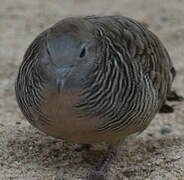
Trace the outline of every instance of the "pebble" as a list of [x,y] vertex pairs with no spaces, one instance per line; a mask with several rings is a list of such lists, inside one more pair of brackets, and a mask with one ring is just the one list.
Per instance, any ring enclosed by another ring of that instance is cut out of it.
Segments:
[[163,135],[167,134],[172,132],[172,131],[171,127],[170,127],[166,126],[168,127],[163,127],[160,129],[160,133]]

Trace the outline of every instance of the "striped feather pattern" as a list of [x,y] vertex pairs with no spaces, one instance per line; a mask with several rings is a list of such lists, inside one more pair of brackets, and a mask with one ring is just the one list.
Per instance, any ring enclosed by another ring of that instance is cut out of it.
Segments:
[[43,97],[43,93],[44,85],[46,80],[44,76],[41,72],[41,69],[39,65],[39,57],[41,52],[41,48],[43,48],[42,43],[43,42],[45,38],[46,32],[44,32],[38,36],[31,44],[27,50],[24,56],[23,61],[19,69],[19,74],[18,72],[17,80],[15,84],[15,88],[16,96],[18,103],[22,112],[25,116],[30,122],[31,124],[35,124],[35,120],[33,116],[32,112],[36,112],[45,118],[39,118],[44,120],[43,121],[47,119],[40,111],[40,106],[44,99]]
[[142,128],[146,127],[165,101],[167,93],[170,89],[172,79],[171,74],[172,63],[165,49],[162,44],[155,35],[138,23],[128,18],[120,17],[87,17],[86,19],[95,25],[98,36],[101,41],[101,55],[97,61],[98,66],[93,72],[95,76],[91,79],[89,77],[87,85],[81,94],[81,100],[76,107],[80,108],[89,115],[96,116],[103,120],[99,130],[114,130],[119,131],[131,127],[138,128],[143,127]]
[[[75,107],[83,111],[88,116],[94,116],[99,118],[100,124],[99,131],[119,131],[128,128],[134,128],[138,131],[143,130],[149,123],[164,103],[169,92],[175,75],[173,66],[170,58],[165,48],[155,35],[139,23],[129,18],[120,16],[104,17],[89,16],[81,19],[92,24],[95,30],[94,36],[98,39],[98,47],[100,47],[97,53],[97,58],[93,67],[86,78],[83,89],[80,95],[79,100]],[[32,124],[34,124],[34,118],[32,115],[32,110],[40,113],[43,121],[47,122],[47,118],[40,110],[40,104],[44,102],[43,91],[48,82],[47,78],[42,71],[39,64],[39,60],[45,43],[47,31],[45,31],[35,39],[26,52],[24,59],[20,67],[15,89],[18,102],[23,113]]]

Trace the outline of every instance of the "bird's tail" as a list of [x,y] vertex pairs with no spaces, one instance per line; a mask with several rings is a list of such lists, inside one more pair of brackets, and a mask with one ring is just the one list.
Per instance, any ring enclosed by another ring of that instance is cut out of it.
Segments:
[[[180,101],[184,100],[184,98],[176,93],[175,91],[171,91],[167,96],[167,101]],[[165,103],[164,103],[159,111],[159,113],[170,113],[174,112],[174,108],[171,106]]]
[[176,93],[175,91],[171,91],[167,96],[167,100],[170,101],[182,101],[184,98]]

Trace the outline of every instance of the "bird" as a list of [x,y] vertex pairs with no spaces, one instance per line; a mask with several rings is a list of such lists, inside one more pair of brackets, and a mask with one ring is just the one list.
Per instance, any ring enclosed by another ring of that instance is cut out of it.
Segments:
[[51,136],[73,143],[81,144],[85,148],[89,148],[92,144],[105,142],[108,146],[107,154],[99,168],[95,171],[87,175],[86,180],[104,179],[108,178],[108,172],[111,163],[116,156],[121,142],[131,135],[143,132],[148,126],[157,113],[162,112],[173,112],[173,108],[167,104],[167,100],[180,100],[183,98],[172,90],[172,84],[176,76],[176,72],[171,59],[165,47],[158,37],[141,23],[131,18],[123,16],[96,16],[70,17],[61,20],[38,35],[29,46],[24,55],[23,60],[19,67],[17,78],[15,84],[15,92],[17,101],[20,109],[26,118],[33,126]]

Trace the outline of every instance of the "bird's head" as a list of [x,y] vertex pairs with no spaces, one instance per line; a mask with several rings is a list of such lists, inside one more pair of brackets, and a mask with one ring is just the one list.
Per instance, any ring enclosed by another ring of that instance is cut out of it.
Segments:
[[43,58],[41,58],[41,65],[43,68],[44,73],[46,73],[50,83],[56,87],[58,92],[66,90],[72,90],[79,89],[81,85],[84,81],[86,77],[89,72],[93,67],[97,58],[97,44],[98,44],[93,31],[93,26],[89,22],[76,19],[70,18],[59,22],[48,30],[46,43],[45,44],[45,52]]

